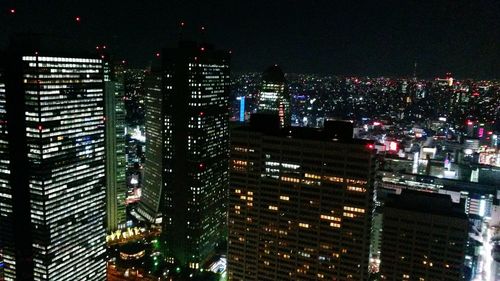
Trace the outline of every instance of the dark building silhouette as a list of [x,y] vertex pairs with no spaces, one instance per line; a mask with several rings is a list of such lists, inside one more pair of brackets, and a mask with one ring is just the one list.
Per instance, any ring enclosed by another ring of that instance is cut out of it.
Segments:
[[383,211],[383,225],[380,272],[382,280],[435,280],[452,281],[463,280],[465,251],[468,234],[468,219],[461,204],[453,203],[448,195],[407,190],[403,190],[402,195],[389,195]]
[[229,152],[229,120],[228,105],[230,81],[229,76],[229,52],[217,50],[211,45],[185,41],[181,41],[178,47],[163,50],[159,56],[161,67],[152,70],[147,79],[146,114],[146,163],[143,192],[143,198],[139,211],[142,215],[152,221],[161,217],[163,225],[163,232],[169,262],[177,261],[193,269],[201,268],[202,263],[211,257],[218,242],[225,238],[226,226],[227,191],[229,180],[228,170]]

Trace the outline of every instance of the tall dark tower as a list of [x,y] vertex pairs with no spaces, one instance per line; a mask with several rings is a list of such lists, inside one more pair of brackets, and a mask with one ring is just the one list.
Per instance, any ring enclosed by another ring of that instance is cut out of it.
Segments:
[[260,113],[275,114],[279,114],[280,126],[282,128],[290,125],[291,121],[290,96],[286,87],[286,82],[284,74],[280,67],[278,65],[274,65],[266,69],[266,70],[262,75],[262,86],[259,94],[258,111]]
[[105,280],[106,276],[104,219],[105,213],[105,135],[103,65],[100,59],[85,55],[62,53],[27,40],[13,45],[4,59],[2,81],[0,86],[0,206],[0,279],[11,280]]
[[230,81],[229,76],[229,52],[217,50],[209,44],[181,41],[178,47],[164,49],[158,58],[161,62],[161,67],[152,70],[148,78],[146,105],[146,134],[147,140],[146,163],[143,192],[143,201],[139,209],[140,213],[151,221],[156,220],[161,216],[168,261],[177,261],[196,270],[212,255],[217,243],[225,237],[228,180],[229,138],[228,124],[229,120],[228,105]]

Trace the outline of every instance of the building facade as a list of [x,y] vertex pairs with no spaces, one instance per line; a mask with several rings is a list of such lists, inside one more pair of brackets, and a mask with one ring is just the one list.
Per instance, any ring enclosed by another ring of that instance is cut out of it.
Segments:
[[100,59],[84,56],[55,55],[41,51],[23,52],[17,48],[11,50],[5,58],[3,81],[4,89],[0,88],[0,126],[0,154],[2,166],[0,170],[0,256],[2,257],[0,271],[5,280],[106,280],[104,213],[105,212],[105,139],[103,65]]
[[236,128],[232,132],[229,202],[229,222],[228,271],[230,280],[368,280],[369,249],[374,190],[375,154],[371,141],[353,140],[332,141],[332,132],[296,127],[279,130],[280,122],[276,115],[273,122],[268,115],[262,118],[252,115],[249,127]]
[[229,53],[215,49],[211,45],[185,41],[181,41],[177,48],[164,49],[160,55],[161,67],[153,70],[147,79],[146,116],[146,163],[143,192],[144,201],[138,211],[153,222],[161,214],[166,252],[169,262],[176,262],[194,269],[201,268],[203,262],[210,258],[219,242],[225,238],[227,201],[229,149],[229,78]]
[[407,190],[403,190],[402,195],[389,195],[384,207],[380,273],[382,280],[437,280],[450,281],[463,280],[465,251],[468,235],[468,219],[461,204],[453,203],[449,195]]

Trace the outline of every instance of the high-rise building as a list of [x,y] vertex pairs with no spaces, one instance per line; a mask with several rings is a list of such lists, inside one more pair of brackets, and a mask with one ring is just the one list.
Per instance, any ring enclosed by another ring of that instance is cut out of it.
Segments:
[[449,195],[406,190],[402,190],[401,195],[390,195],[385,204],[383,212],[383,225],[380,272],[382,280],[437,280],[450,281],[463,280],[465,251],[468,234],[468,220],[462,205],[457,203],[453,203]]
[[259,95],[258,107],[257,112],[261,113],[278,114],[280,122],[280,127],[290,126],[291,122],[291,103],[289,94],[286,85],[285,75],[278,65],[274,65],[266,69],[266,70],[262,75],[262,86]]
[[106,225],[108,232],[126,227],[126,194],[127,190],[126,181],[126,171],[127,165],[125,157],[125,115],[124,92],[124,68],[120,65],[110,65],[109,62],[105,62],[105,92],[106,144],[106,217]]
[[[280,130],[279,116],[253,114],[249,126],[235,128],[231,133],[231,147],[229,205],[228,273],[231,280],[367,280],[376,163],[373,141],[352,139],[352,134],[342,134],[330,130],[349,127],[341,124],[328,125],[322,130],[311,128],[288,127]],[[350,138],[338,137],[345,135]]]
[[178,47],[163,50],[159,57],[161,68],[152,70],[147,79],[146,112],[146,160],[142,201],[138,212],[150,220],[154,220],[161,214],[163,226],[163,234],[166,244],[168,261],[177,261],[181,264],[197,269],[211,256],[217,243],[225,237],[227,219],[226,214],[227,203],[229,148],[228,114],[230,81],[229,76],[229,52],[217,50],[211,45],[185,41],[181,41]]
[[0,246],[0,274],[6,280],[106,280],[104,219],[105,213],[105,174],[103,65],[100,59],[80,55],[74,56],[46,51],[37,44],[14,44],[3,60],[3,82],[0,87]]

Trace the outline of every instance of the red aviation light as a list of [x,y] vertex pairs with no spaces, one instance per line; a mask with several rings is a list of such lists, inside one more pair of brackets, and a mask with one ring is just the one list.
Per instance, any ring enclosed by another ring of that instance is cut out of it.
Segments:
[[204,170],[205,166],[204,163],[199,163],[198,167],[199,167],[200,170]]
[[200,48],[201,51],[205,51],[205,48],[203,47]]
[[474,124],[474,122],[470,120],[467,120],[467,125],[469,125],[469,126]]
[[75,21],[79,23],[80,21],[81,23],[81,17],[80,16],[76,16],[75,19]]
[[160,53],[158,51],[155,55],[156,57],[160,57]]
[[375,145],[374,147],[374,144],[370,144],[372,143],[368,144],[367,143],[366,148],[371,150],[374,149]]
[[38,130],[41,132],[43,130],[43,126],[42,125],[38,125]]
[[9,10],[10,14],[15,14],[16,12],[17,11],[13,8],[12,8]]
[[204,116],[204,112],[202,110],[199,114],[199,116]]

